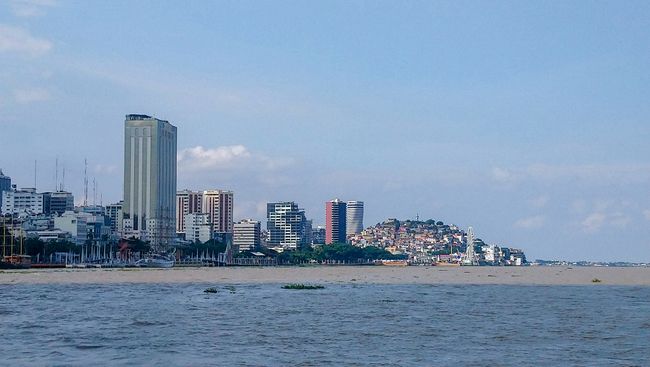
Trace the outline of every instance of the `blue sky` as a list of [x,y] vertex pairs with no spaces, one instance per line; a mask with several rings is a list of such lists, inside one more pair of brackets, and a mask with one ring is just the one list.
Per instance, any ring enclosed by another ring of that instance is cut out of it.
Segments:
[[252,1],[208,2],[11,0],[0,3],[0,167],[20,186],[34,186],[34,160],[38,161],[37,185],[41,191],[54,188],[55,156],[66,169],[66,187],[82,200],[83,160],[87,156],[91,180],[95,178],[104,203],[121,199],[123,117],[128,113],[146,113],[170,121],[179,127],[179,188],[235,190],[236,216],[263,219],[266,201],[295,200],[318,225],[324,222],[324,201],[334,198],[366,201],[366,226],[390,218],[432,218],[474,229],[486,242],[524,248],[530,258],[650,261],[650,25],[650,3],[643,1],[506,2],[358,1]]

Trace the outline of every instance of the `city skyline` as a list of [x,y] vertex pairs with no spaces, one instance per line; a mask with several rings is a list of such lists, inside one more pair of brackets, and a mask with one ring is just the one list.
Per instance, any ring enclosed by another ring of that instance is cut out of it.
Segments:
[[[493,243],[524,248],[530,258],[554,258],[560,252],[565,259],[650,261],[650,146],[647,70],[650,5],[644,2],[547,4],[503,3],[467,5],[437,2],[398,6],[384,3],[340,2],[329,4],[300,4],[283,9],[273,4],[170,5],[162,9],[153,2],[90,4],[56,1],[23,13],[8,4],[0,4],[0,102],[3,148],[11,151],[0,167],[20,187],[33,187],[36,160],[39,191],[55,191],[55,161],[66,168],[65,189],[82,201],[84,158],[89,158],[89,178],[97,180],[98,199],[106,205],[122,198],[122,117],[129,113],[143,113],[172,121],[184,132],[178,138],[178,188],[222,188],[237,193],[234,218],[265,218],[266,202],[297,201],[316,225],[324,223],[323,201],[335,197],[365,200],[365,228],[387,218],[431,218],[475,229],[478,235]],[[125,21],[142,25],[136,29],[117,29]]]

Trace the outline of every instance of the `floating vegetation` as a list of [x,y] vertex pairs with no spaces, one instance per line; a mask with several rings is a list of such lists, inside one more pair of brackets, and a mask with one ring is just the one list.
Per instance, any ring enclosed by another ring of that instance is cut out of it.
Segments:
[[595,279],[592,279],[592,283],[600,283],[603,281],[597,278],[593,278]]
[[232,294],[233,294],[237,291],[236,290],[234,286],[225,286],[224,288],[230,292]]
[[325,287],[321,285],[315,285],[295,284],[288,284],[282,286],[282,289],[297,290],[309,290],[324,289]]
[[204,293],[218,293],[218,290],[216,288],[212,287],[206,289],[205,288]]

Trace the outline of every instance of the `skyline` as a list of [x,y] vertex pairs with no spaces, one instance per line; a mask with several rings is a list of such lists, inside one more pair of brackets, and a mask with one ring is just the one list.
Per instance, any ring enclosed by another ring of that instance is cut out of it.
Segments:
[[[178,189],[222,189],[235,191],[235,218],[265,219],[266,202],[296,201],[315,224],[325,224],[324,202],[333,198],[365,201],[365,228],[389,217],[434,219],[476,229],[478,236],[491,243],[523,248],[531,259],[548,258],[562,250],[568,260],[650,261],[650,176],[649,71],[650,51],[642,45],[649,35],[650,4],[642,2],[615,3],[527,4],[500,2],[493,5],[413,2],[403,6],[360,2],[255,4],[250,2],[156,6],[154,2],[90,4],[62,1],[12,1],[0,6],[0,102],[3,149],[19,153],[0,160],[0,168],[20,187],[32,187],[35,159],[39,165],[38,190],[53,190],[55,157],[66,167],[66,185],[78,202],[83,196],[83,159],[88,157],[90,181],[95,176],[105,205],[122,199],[122,124],[124,114],[140,113],[171,121],[178,127]],[[139,23],[140,27],[124,30],[116,24]]]

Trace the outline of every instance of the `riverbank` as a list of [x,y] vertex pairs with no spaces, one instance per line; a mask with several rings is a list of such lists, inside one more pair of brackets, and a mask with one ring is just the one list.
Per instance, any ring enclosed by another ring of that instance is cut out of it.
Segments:
[[[281,283],[347,283],[390,284],[499,284],[562,285],[627,285],[650,286],[650,268],[604,267],[562,267],[558,266],[538,267],[404,267],[370,266],[311,266],[307,267],[234,267],[202,268],[146,269],[50,269],[6,270],[0,272],[0,284],[94,284],[163,283],[215,283],[220,284]],[[594,284],[594,278],[601,281]]]

